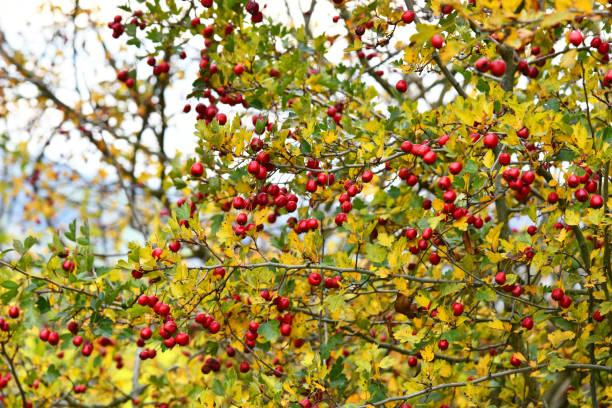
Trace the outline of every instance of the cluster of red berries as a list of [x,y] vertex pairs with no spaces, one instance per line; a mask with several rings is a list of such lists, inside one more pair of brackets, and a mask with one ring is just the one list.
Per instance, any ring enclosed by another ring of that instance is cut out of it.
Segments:
[[484,73],[490,71],[492,75],[497,77],[501,77],[505,74],[506,70],[506,63],[504,60],[498,59],[492,61],[488,58],[482,57],[475,62],[474,67],[480,72]]
[[[330,289],[336,289],[340,287],[340,281],[342,280],[341,276],[335,276],[333,277],[329,277],[325,278],[324,284],[325,288]],[[313,272],[308,276],[308,281],[311,286],[316,287],[321,284],[323,280],[319,272]]]
[[128,88],[132,88],[134,86],[135,82],[134,78],[129,76],[129,72],[126,70],[122,70],[117,73],[117,78],[120,82],[124,82]]
[[340,125],[341,120],[344,107],[344,104],[341,102],[337,102],[333,107],[329,107],[327,110],[327,115],[331,118],[332,118],[336,125]]
[[166,304],[158,299],[156,295],[148,296],[143,294],[139,296],[137,301],[139,305],[143,306],[147,306],[153,309],[156,314],[163,316],[168,316],[170,312],[170,307]]
[[554,288],[551,293],[551,297],[552,299],[557,301],[562,308],[566,309],[570,307],[572,303],[572,299],[564,293],[563,289],[559,288]]
[[2,389],[6,387],[11,379],[11,374],[7,373],[3,374],[0,374],[0,389]]
[[80,385],[75,385],[73,389],[74,393],[77,394],[85,393],[87,386],[84,384],[78,384]]
[[[585,166],[585,174],[580,177],[574,174],[569,175],[567,181],[568,187],[577,189],[574,192],[574,198],[578,201],[583,203],[589,200],[589,193],[592,194],[589,204],[591,208],[597,209],[602,207],[604,203],[603,201],[603,197],[597,194],[593,194],[597,191],[597,182],[591,179],[592,173],[591,169]],[[585,187],[579,187],[581,183]]]
[[503,179],[507,182],[509,187],[513,190],[516,191],[515,196],[517,200],[522,201],[526,201],[531,193],[531,189],[530,185],[535,181],[535,173],[532,171],[526,171],[521,174],[520,169],[512,167],[504,170],[502,174]]
[[426,164],[431,165],[435,164],[437,157],[436,153],[428,146],[427,142],[423,144],[414,144],[409,141],[403,141],[400,147],[403,152],[421,157]]
[[113,38],[118,38],[123,34],[125,30],[125,26],[121,23],[122,19],[122,16],[118,15],[116,15],[112,21],[108,23],[108,27],[113,30],[113,35],[112,33]]
[[259,4],[256,1],[250,0],[246,3],[245,7],[246,11],[250,14],[251,14],[251,21],[254,23],[258,23],[262,21],[263,19],[263,15],[259,8]]
[[203,313],[198,313],[195,318],[195,321],[212,334],[214,334],[220,331],[221,327],[220,323],[211,316]]

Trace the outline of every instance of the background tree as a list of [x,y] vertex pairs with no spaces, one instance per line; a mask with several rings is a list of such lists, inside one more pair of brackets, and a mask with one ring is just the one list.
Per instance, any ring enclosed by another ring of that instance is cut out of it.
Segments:
[[[545,406],[606,406],[612,401],[610,340],[610,165],[612,72],[609,67],[610,3],[526,1],[414,2],[311,0],[303,10],[298,2],[272,3],[232,0],[128,2],[109,22],[95,19],[99,12],[76,3],[69,9],[49,6],[53,24],[39,29],[50,45],[41,55],[13,46],[0,31],[3,126],[2,220],[5,225],[24,219],[1,235],[2,295],[0,391],[6,406],[287,406],[307,408],[346,406]],[[192,150],[180,131],[193,122],[197,145]],[[98,56],[106,61],[84,77],[80,67]],[[67,159],[58,162],[47,151],[60,142]]]

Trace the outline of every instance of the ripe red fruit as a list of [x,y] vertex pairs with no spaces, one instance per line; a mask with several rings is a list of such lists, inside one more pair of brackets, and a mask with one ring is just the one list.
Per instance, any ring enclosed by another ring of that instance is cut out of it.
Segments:
[[46,342],[48,340],[50,333],[51,332],[47,329],[45,328],[41,330],[39,334],[39,337],[41,340]]
[[308,278],[309,284],[312,286],[318,286],[321,284],[322,278],[320,274],[316,272],[314,272],[310,274]]
[[289,336],[291,332],[291,325],[289,324],[284,324],[280,327],[280,331],[283,336]]
[[507,153],[501,153],[499,156],[499,163],[502,165],[506,165],[510,164],[510,155]]
[[403,93],[407,91],[407,85],[406,81],[402,80],[399,80],[396,84],[396,89],[398,92]]
[[439,34],[434,34],[431,39],[431,43],[434,48],[438,49],[442,48],[444,44],[444,40],[443,36]]
[[493,148],[497,147],[498,143],[498,139],[497,135],[490,133],[488,133],[484,136],[483,143],[485,147],[493,149]]
[[553,299],[558,301],[562,299],[564,295],[564,293],[563,289],[559,288],[556,288],[552,290],[551,295],[552,299]]
[[435,152],[433,151],[428,151],[423,157],[423,161],[427,164],[431,165],[435,163],[437,158],[437,156]]
[[527,128],[524,127],[518,131],[517,134],[520,138],[525,139],[527,139],[529,135],[529,132]]
[[564,308],[569,308],[572,303],[572,299],[569,296],[565,295],[564,295],[559,302],[560,306]]
[[312,407],[312,403],[311,402],[308,398],[304,398],[304,399],[300,401],[299,405],[303,408],[310,408]]
[[84,340],[83,337],[79,336],[75,336],[72,341],[73,345],[77,347],[78,347],[82,344]]
[[558,194],[555,192],[550,192],[547,198],[548,203],[553,204],[557,203],[559,198]]
[[451,181],[449,177],[448,176],[444,176],[440,178],[438,182],[438,188],[440,188],[442,190],[446,190],[450,189],[451,185]]
[[249,363],[245,361],[246,362],[242,362],[239,367],[240,372],[245,373],[247,373],[250,369],[250,365]]
[[449,342],[447,340],[443,339],[438,342],[438,346],[441,350],[445,350],[448,349],[449,345]]
[[567,183],[569,187],[573,188],[577,187],[580,183],[580,180],[578,176],[574,174],[573,174],[568,177]]
[[531,317],[527,317],[525,318],[524,318],[521,324],[525,329],[530,330],[533,328],[534,322],[532,318]]
[[171,241],[168,245],[169,249],[173,252],[175,252],[175,253],[179,251],[181,247],[181,245],[179,241]]
[[432,265],[438,265],[441,259],[439,255],[435,252],[432,252],[429,257],[429,260]]
[[610,44],[607,42],[602,41],[600,45],[599,45],[597,49],[599,53],[603,55],[607,55],[610,49]]
[[417,357],[413,356],[410,356],[408,359],[408,363],[410,367],[415,367],[417,365],[418,361]]
[[596,310],[593,314],[593,319],[598,322],[600,322],[604,320],[604,317],[599,310]]
[[53,331],[49,333],[48,340],[49,344],[53,345],[57,345],[59,342],[59,335],[58,333]]
[[455,190],[447,190],[443,195],[443,200],[448,203],[453,203],[456,199],[456,193],[453,191]]
[[454,162],[449,165],[449,171],[450,173],[455,175],[460,173],[462,169],[462,164],[459,162]]
[[415,18],[415,13],[409,9],[402,14],[401,18],[404,23],[408,24],[413,22]]
[[10,317],[14,319],[18,317],[20,312],[19,308],[17,306],[13,306],[9,308],[9,312],[8,313]]
[[144,339],[145,340],[150,339],[152,335],[152,332],[150,328],[148,327],[144,327],[140,332],[140,337]]
[[521,365],[521,361],[514,355],[512,355],[510,359],[510,362],[513,366],[518,367]]
[[596,194],[592,196],[590,202],[590,207],[596,209],[600,208],[602,207],[604,203],[603,198],[599,195]]
[[406,237],[410,240],[412,240],[416,238],[417,234],[417,230],[413,228],[408,228],[405,233]]
[[138,304],[142,306],[147,306],[149,301],[149,300],[148,296],[144,295],[140,295],[138,299]]
[[463,313],[464,309],[464,307],[461,303],[455,302],[452,306],[453,313],[455,316],[459,316]]
[[247,171],[251,174],[256,175],[258,174],[260,169],[260,163],[254,160],[250,162],[247,167]]
[[495,281],[497,284],[502,285],[506,282],[506,274],[503,272],[498,272],[495,276]]
[[579,46],[583,41],[583,36],[580,30],[574,30],[569,33],[568,38],[569,42],[573,44],[575,46]]
[[442,134],[438,140],[438,145],[439,143],[442,147],[443,146],[448,142],[450,138],[449,135],[445,134]]
[[155,248],[152,252],[152,257],[159,260],[161,258],[163,251],[161,248]]
[[529,226],[527,229],[528,234],[533,236],[534,235],[535,235],[537,231],[537,227],[532,225],[533,226]]
[[208,328],[211,333],[213,334],[218,333],[221,327],[220,323],[215,320],[213,320],[210,324]]
[[483,57],[481,57],[475,62],[474,67],[480,72],[486,72],[489,70],[491,62],[489,58]]
[[187,346],[189,343],[189,335],[185,333],[181,332],[179,332],[176,336],[175,338],[176,342],[177,343],[182,346]]
[[498,59],[491,62],[490,66],[490,70],[493,75],[499,77],[503,76],[505,74],[506,70],[506,62],[502,60]]
[[524,184],[528,185],[532,184],[535,179],[535,173],[531,171],[527,171],[522,175],[521,180],[522,180]]
[[244,66],[240,64],[238,64],[233,68],[233,72],[238,76],[242,75],[242,74],[244,71]]
[[574,196],[576,199],[577,200],[581,202],[586,202],[588,199],[588,192],[583,188],[579,188],[574,192]]
[[373,175],[372,171],[368,170],[365,170],[362,176],[362,180],[364,183],[368,183],[372,180],[373,176]]
[[85,343],[82,348],[82,350],[81,352],[83,356],[90,356],[93,350],[93,345],[90,343]]

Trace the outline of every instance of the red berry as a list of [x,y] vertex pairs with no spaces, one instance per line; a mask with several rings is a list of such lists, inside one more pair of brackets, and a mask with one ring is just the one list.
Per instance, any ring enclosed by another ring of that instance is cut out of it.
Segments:
[[483,139],[483,143],[485,147],[493,149],[493,148],[497,147],[498,143],[498,139],[497,135],[491,133],[487,133]]
[[583,41],[583,36],[580,30],[574,30],[569,33],[568,38],[570,43],[571,43],[575,46],[579,46]]
[[438,49],[442,48],[444,44],[444,40],[443,36],[439,34],[434,34],[431,39],[431,43],[434,48]]
[[461,303],[455,302],[452,306],[453,313],[455,316],[459,316],[463,313],[464,309],[464,307]]
[[564,295],[559,302],[560,306],[564,308],[569,308],[572,303],[572,299],[569,296],[565,295]]
[[498,59],[491,62],[490,66],[490,70],[493,75],[499,77],[503,76],[505,74],[506,70],[506,62],[502,60]]
[[596,194],[592,196],[590,202],[590,207],[593,208],[597,209],[602,207],[604,203],[603,198],[599,195]]
[[530,330],[533,328],[534,322],[532,318],[528,317],[527,317],[525,318],[524,318],[521,324],[525,329]]
[[396,84],[396,89],[398,92],[403,93],[407,91],[407,85],[406,81],[402,80],[399,80]]
[[413,22],[415,18],[415,13],[409,9],[402,14],[401,18],[404,23],[408,24]]
[[460,173],[462,169],[462,164],[459,162],[454,162],[449,165],[449,171],[450,173],[455,175]]
[[497,284],[502,285],[506,282],[506,274],[503,272],[498,272],[495,276],[495,281]]
[[438,342],[438,346],[441,350],[445,350],[448,349],[449,345],[449,342],[446,340],[443,339]]

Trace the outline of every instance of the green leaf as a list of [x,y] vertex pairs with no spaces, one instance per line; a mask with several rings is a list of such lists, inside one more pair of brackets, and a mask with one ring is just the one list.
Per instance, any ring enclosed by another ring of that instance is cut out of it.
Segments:
[[267,341],[274,342],[280,337],[280,332],[279,328],[280,324],[277,320],[272,320],[259,326],[258,333],[262,335]]
[[47,368],[43,376],[44,377],[46,382],[50,384],[56,381],[61,375],[59,371],[55,366],[56,365],[52,364]]
[[548,370],[555,372],[557,371],[561,371],[568,365],[568,361],[559,357],[555,355],[551,359],[548,366],[547,367]]
[[4,304],[8,304],[13,298],[17,296],[18,293],[16,289],[12,289],[10,290],[9,290],[0,296],[0,298],[3,302]]
[[385,259],[387,254],[387,250],[383,247],[375,244],[367,243],[366,246],[366,258],[371,261],[377,263],[382,263]]
[[477,290],[476,294],[476,298],[481,301],[493,301],[497,300],[498,296],[490,287],[486,286],[482,286]]
[[311,152],[311,145],[306,140],[302,140],[300,144],[300,150],[302,154],[309,155]]
[[331,355],[331,351],[335,349],[342,341],[342,336],[339,332],[333,335],[333,336],[329,338],[327,343],[322,345],[321,348],[321,358],[325,360],[326,359]]
[[222,384],[219,380],[215,378],[213,381],[213,391],[216,395],[220,396],[224,396],[225,392],[225,390]]
[[20,285],[13,281],[8,280],[3,282],[2,282],[1,286],[8,289],[15,289],[19,287],[19,286]]
[[47,312],[51,309],[49,301],[44,297],[43,296],[39,296],[36,300],[36,306],[40,314],[48,313]]

